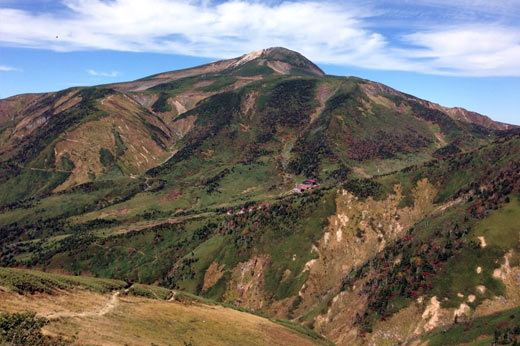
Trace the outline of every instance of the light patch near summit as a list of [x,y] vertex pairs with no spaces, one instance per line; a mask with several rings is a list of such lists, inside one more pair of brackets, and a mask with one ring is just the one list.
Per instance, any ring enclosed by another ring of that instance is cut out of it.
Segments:
[[343,227],[346,226],[349,220],[349,217],[345,214],[339,214],[338,217],[338,219]]
[[240,65],[242,65],[259,57],[264,53],[265,49],[261,49],[261,50],[254,51],[244,55],[237,61],[234,63],[229,66],[231,67],[236,67]]

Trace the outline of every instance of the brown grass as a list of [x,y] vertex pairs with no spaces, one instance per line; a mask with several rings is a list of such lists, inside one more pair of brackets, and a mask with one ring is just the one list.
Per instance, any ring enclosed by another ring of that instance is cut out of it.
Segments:
[[[118,296],[113,294],[101,295],[79,289],[70,291],[65,291],[55,295],[38,294],[25,296],[12,293],[0,292],[0,311],[7,312],[36,311],[38,315],[52,318],[50,323],[44,327],[44,333],[51,335],[61,335],[66,339],[80,344],[99,345],[149,345],[153,343],[160,345],[184,345],[184,342],[190,342],[194,345],[313,345],[311,341],[289,329],[257,316],[218,306],[211,306],[198,303],[184,303],[164,301],[132,296]],[[105,308],[112,303],[111,309]]]

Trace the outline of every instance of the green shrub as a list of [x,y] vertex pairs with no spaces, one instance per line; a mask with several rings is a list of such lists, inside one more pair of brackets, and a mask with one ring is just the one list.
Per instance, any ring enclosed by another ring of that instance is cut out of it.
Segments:
[[363,199],[369,197],[377,197],[381,192],[382,194],[382,189],[381,184],[371,179],[351,179],[346,182],[343,186],[343,188],[354,194],[356,196]]
[[100,162],[104,165],[102,166],[108,167],[112,166],[115,162],[115,159],[113,155],[109,150],[105,148],[101,148],[100,151]]
[[119,157],[123,155],[127,149],[127,148],[124,144],[119,132],[117,130],[113,129],[112,128],[112,132],[114,137],[116,149],[116,155]]
[[70,156],[67,154],[62,155],[62,156],[58,165],[58,169],[66,171],[71,171],[73,170],[75,166],[73,162],[70,160]]
[[155,112],[159,112],[163,113],[164,112],[168,112],[172,110],[171,106],[168,102],[168,99],[169,95],[165,93],[161,93],[158,99],[152,106],[152,110]]
[[7,313],[0,315],[0,344],[23,345],[46,345],[50,344],[46,340],[45,336],[42,334],[41,329],[48,321],[44,318],[37,318],[35,313],[29,312],[24,313],[15,313],[11,314]]

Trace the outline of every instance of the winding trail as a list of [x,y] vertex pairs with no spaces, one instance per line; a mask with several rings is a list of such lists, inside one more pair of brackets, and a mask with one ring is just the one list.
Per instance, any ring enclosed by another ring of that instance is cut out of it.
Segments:
[[103,316],[108,313],[112,311],[116,308],[119,303],[118,297],[121,292],[117,291],[112,294],[110,299],[100,310],[96,311],[87,311],[78,313],[74,312],[59,312],[51,314],[46,317],[50,320],[62,318],[87,317],[96,317]]

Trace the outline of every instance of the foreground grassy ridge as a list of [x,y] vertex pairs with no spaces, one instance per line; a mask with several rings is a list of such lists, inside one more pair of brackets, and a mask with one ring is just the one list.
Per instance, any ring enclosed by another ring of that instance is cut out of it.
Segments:
[[[34,335],[39,336],[34,345],[43,345],[45,341],[37,329],[43,327],[44,334],[62,337],[66,344],[120,344],[137,345],[160,344],[178,345],[193,344],[229,345],[236,344],[261,345],[334,345],[321,336],[307,329],[282,320],[271,320],[236,309],[231,309],[206,299],[180,292],[175,293],[172,301],[165,301],[172,291],[160,287],[135,284],[131,286],[127,295],[123,294],[101,295],[105,290],[122,288],[125,283],[112,280],[78,277],[46,273],[29,270],[0,268],[0,311],[2,318],[17,318],[21,316],[15,314],[27,311],[34,311],[42,322],[36,326]],[[36,299],[27,295],[20,295],[20,287],[24,288],[23,293],[44,292]],[[6,333],[13,332],[11,324],[1,326]],[[74,287],[85,288],[77,290],[67,290]],[[26,314],[28,318],[35,315]]]
[[0,268],[0,287],[4,288],[8,290],[22,294],[39,292],[44,293],[53,293],[59,289],[69,289],[77,287],[100,293],[108,292],[112,290],[124,288],[127,284],[125,282],[116,280],[74,276],[47,273],[35,270],[25,270],[10,268]]
[[[217,306],[212,306],[196,303],[183,303],[152,300],[140,297],[127,296],[119,298],[117,307],[105,315],[94,318],[88,318],[77,316],[52,320],[50,324],[45,327],[44,331],[52,335],[61,333],[65,339],[75,338],[74,343],[95,345],[106,344],[150,345],[150,344],[183,346],[187,344],[202,345],[331,345],[325,339],[315,339],[257,316]],[[92,301],[93,305],[97,296],[81,297]]]
[[[179,292],[178,290],[172,298],[179,302],[194,302],[202,304],[219,306],[243,312],[251,313],[257,316],[265,318],[272,322],[293,330],[311,340],[319,344],[328,345],[334,345],[334,343],[326,339],[325,337],[311,329],[299,324],[286,320],[274,318],[269,318],[261,314],[243,309],[238,306],[217,302],[213,300],[194,295],[186,292]],[[147,286],[148,288],[152,287],[157,288],[153,286]],[[160,287],[156,287],[161,289]]]

